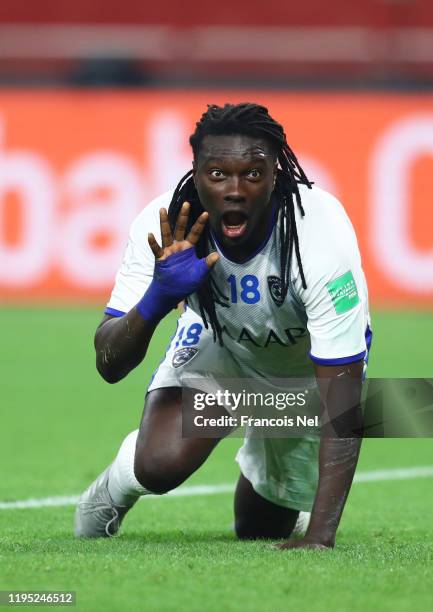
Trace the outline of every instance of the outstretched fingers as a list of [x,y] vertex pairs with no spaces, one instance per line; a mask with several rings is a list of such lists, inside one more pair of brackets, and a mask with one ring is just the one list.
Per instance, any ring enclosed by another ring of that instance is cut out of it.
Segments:
[[162,247],[168,247],[173,243],[173,239],[172,235],[167,211],[165,208],[160,208],[160,225],[161,229]]
[[203,212],[198,218],[192,227],[186,239],[191,245],[195,245],[199,240],[202,233],[206,225],[208,218],[208,212]]
[[212,268],[219,259],[219,254],[216,252],[211,252],[206,258],[206,263],[209,268]]
[[151,249],[155,257],[155,258],[159,259],[163,254],[163,250],[159,245],[155,238],[154,234],[149,232],[148,237],[148,242]]
[[[187,249],[196,245],[200,238],[206,225],[208,218],[208,213],[204,212],[200,215],[192,227],[185,240],[184,236],[188,221],[190,206],[189,202],[184,202],[177,219],[174,234],[174,242],[169,222],[167,211],[164,207],[160,209],[160,219],[162,246],[159,245],[153,233],[148,233],[148,243],[156,259],[164,259],[173,253]],[[219,259],[219,254],[216,252],[212,252],[204,259],[208,268],[212,268]]]
[[183,241],[185,237],[185,233],[187,225],[189,214],[190,205],[188,202],[184,202],[179,213],[178,217],[176,221],[176,225],[175,229],[174,236],[175,241]]

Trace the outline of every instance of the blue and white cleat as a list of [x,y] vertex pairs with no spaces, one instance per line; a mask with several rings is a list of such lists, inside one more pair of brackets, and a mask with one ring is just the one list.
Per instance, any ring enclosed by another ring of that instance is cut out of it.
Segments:
[[88,488],[81,496],[78,502],[75,515],[74,528],[74,535],[78,538],[82,537],[87,538],[110,537],[115,535],[118,531],[125,515],[135,502],[128,506],[124,505],[120,506],[114,503],[108,491],[108,481],[110,465]]

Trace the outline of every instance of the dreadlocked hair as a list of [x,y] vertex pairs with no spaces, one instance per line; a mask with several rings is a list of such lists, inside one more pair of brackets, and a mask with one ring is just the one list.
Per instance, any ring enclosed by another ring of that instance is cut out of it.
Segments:
[[[195,159],[197,159],[202,141],[206,135],[242,135],[261,138],[267,140],[275,152],[279,166],[274,190],[280,217],[279,235],[280,247],[280,260],[281,298],[285,299],[289,288],[291,267],[294,251],[298,265],[303,289],[307,288],[300,253],[295,217],[295,204],[303,217],[305,213],[302,204],[298,185],[303,184],[311,189],[311,184],[287,142],[283,127],[270,116],[266,107],[252,103],[226,104],[222,107],[215,105],[208,105],[208,109],[196,124],[196,128],[189,140]],[[229,307],[229,300],[220,289],[210,274],[207,280],[197,291],[200,313],[206,328],[210,325],[215,339],[223,346],[222,331],[215,308],[216,304],[225,307]],[[191,203],[187,229],[187,233],[203,211],[193,179],[192,169],[179,182],[174,192],[168,211],[170,226],[174,230],[179,212],[185,200]],[[207,224],[196,246],[196,254],[201,259],[209,254],[209,243],[213,243]]]

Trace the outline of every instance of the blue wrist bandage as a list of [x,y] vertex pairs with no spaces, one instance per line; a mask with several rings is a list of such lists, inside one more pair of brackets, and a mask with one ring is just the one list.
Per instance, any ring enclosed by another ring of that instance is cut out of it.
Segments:
[[183,251],[174,253],[164,260],[155,262],[153,279],[146,292],[137,305],[137,310],[146,321],[153,322],[158,322],[183,299],[197,290],[209,274],[210,270],[206,263],[205,258],[198,259],[195,252],[195,248],[191,247]]

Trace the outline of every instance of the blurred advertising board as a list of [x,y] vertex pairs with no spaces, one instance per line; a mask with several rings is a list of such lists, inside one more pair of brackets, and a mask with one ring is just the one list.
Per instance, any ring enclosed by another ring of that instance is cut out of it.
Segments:
[[285,126],[287,138],[310,179],[336,195],[343,203],[357,231],[372,303],[377,306],[433,306],[433,95],[314,93],[223,92],[144,91],[140,92],[4,90],[0,92],[0,296],[3,301],[88,301],[103,302],[107,299],[126,243],[130,221],[153,197],[175,186],[192,163],[188,137],[208,103],[254,101],[267,105],[272,116]]

